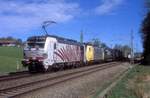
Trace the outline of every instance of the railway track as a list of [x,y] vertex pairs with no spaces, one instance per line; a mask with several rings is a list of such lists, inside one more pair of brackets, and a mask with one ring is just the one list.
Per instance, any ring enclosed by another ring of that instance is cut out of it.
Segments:
[[30,76],[29,72],[27,71],[21,71],[17,72],[12,72],[6,75],[0,76],[0,82],[3,81],[9,81],[9,80],[22,78]]
[[[71,71],[69,71],[65,73],[50,77],[44,78],[46,79],[41,79],[37,80],[31,81],[17,85],[13,84],[15,85],[1,89],[0,90],[0,98],[14,98],[27,93],[32,92],[36,90],[44,88],[49,87],[56,85],[60,83],[62,83],[69,80],[81,77],[85,75],[86,75],[102,70],[115,66],[120,64],[121,63],[113,62],[112,63],[108,63],[99,65],[90,66],[83,68],[75,69]],[[59,73],[61,73],[60,71]],[[42,78],[42,74],[41,77]],[[7,82],[9,82],[8,80]]]
[[[38,73],[30,74],[29,71],[19,71],[17,72],[11,72],[6,75],[4,75],[0,76],[0,82],[2,82],[12,80],[21,79],[22,78],[33,77],[34,74],[34,76],[41,75],[41,73]],[[53,73],[51,72],[46,72],[49,73]],[[42,74],[43,74],[43,73],[42,72]]]
[[[45,73],[34,73],[32,74],[28,72],[30,71],[20,71],[18,72],[13,72],[9,73],[6,75],[4,75],[0,76],[0,82],[9,81],[10,80],[14,80],[18,79],[31,77],[41,75]],[[46,72],[49,73],[53,73],[51,72]]]

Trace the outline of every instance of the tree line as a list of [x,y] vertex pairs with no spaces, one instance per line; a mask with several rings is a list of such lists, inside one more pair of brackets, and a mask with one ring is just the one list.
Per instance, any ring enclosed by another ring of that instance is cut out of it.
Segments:
[[2,37],[1,36],[0,41],[11,41],[15,42],[16,45],[18,45],[22,46],[23,44],[22,40],[21,39],[17,39],[9,36],[10,37]]
[[146,8],[147,12],[146,10],[146,14],[142,23],[141,29],[141,33],[143,42],[143,50],[144,48],[143,53],[143,57],[144,57],[142,61],[142,64],[146,65],[150,65],[150,0],[145,0]]

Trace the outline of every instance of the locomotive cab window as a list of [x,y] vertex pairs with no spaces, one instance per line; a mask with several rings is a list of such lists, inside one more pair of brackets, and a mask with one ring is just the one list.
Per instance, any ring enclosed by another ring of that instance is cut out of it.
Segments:
[[30,43],[29,41],[28,46],[28,47],[32,48],[36,48],[36,47],[40,48],[44,48],[44,44],[46,43],[36,43],[38,42],[32,43],[34,42]]
[[40,48],[44,48],[45,42],[46,39],[42,37],[32,37],[27,40],[27,44],[28,48],[36,48],[36,47]]

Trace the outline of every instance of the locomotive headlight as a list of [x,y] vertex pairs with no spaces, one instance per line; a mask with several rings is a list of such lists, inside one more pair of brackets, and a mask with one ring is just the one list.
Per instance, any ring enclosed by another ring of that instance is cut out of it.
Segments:
[[48,58],[48,57],[47,53],[44,53],[43,56],[44,59]]

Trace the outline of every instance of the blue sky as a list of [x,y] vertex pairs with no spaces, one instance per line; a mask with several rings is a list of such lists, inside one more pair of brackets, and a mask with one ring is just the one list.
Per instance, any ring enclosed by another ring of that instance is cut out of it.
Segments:
[[139,31],[140,33],[140,26],[143,18],[145,14],[144,11],[144,0],[0,0],[0,37],[4,37],[11,36],[25,40],[30,36],[35,35],[42,35],[43,31],[41,27],[42,22],[48,20],[52,20],[58,23],[47,28],[49,33],[63,37],[74,39],[79,41],[80,37],[80,32],[83,31],[84,33],[84,41],[89,41],[94,38],[97,38],[104,42],[109,46],[117,44],[125,44],[130,45],[130,33],[132,29],[134,33],[134,41],[135,47],[137,51],[142,51],[142,46]]

